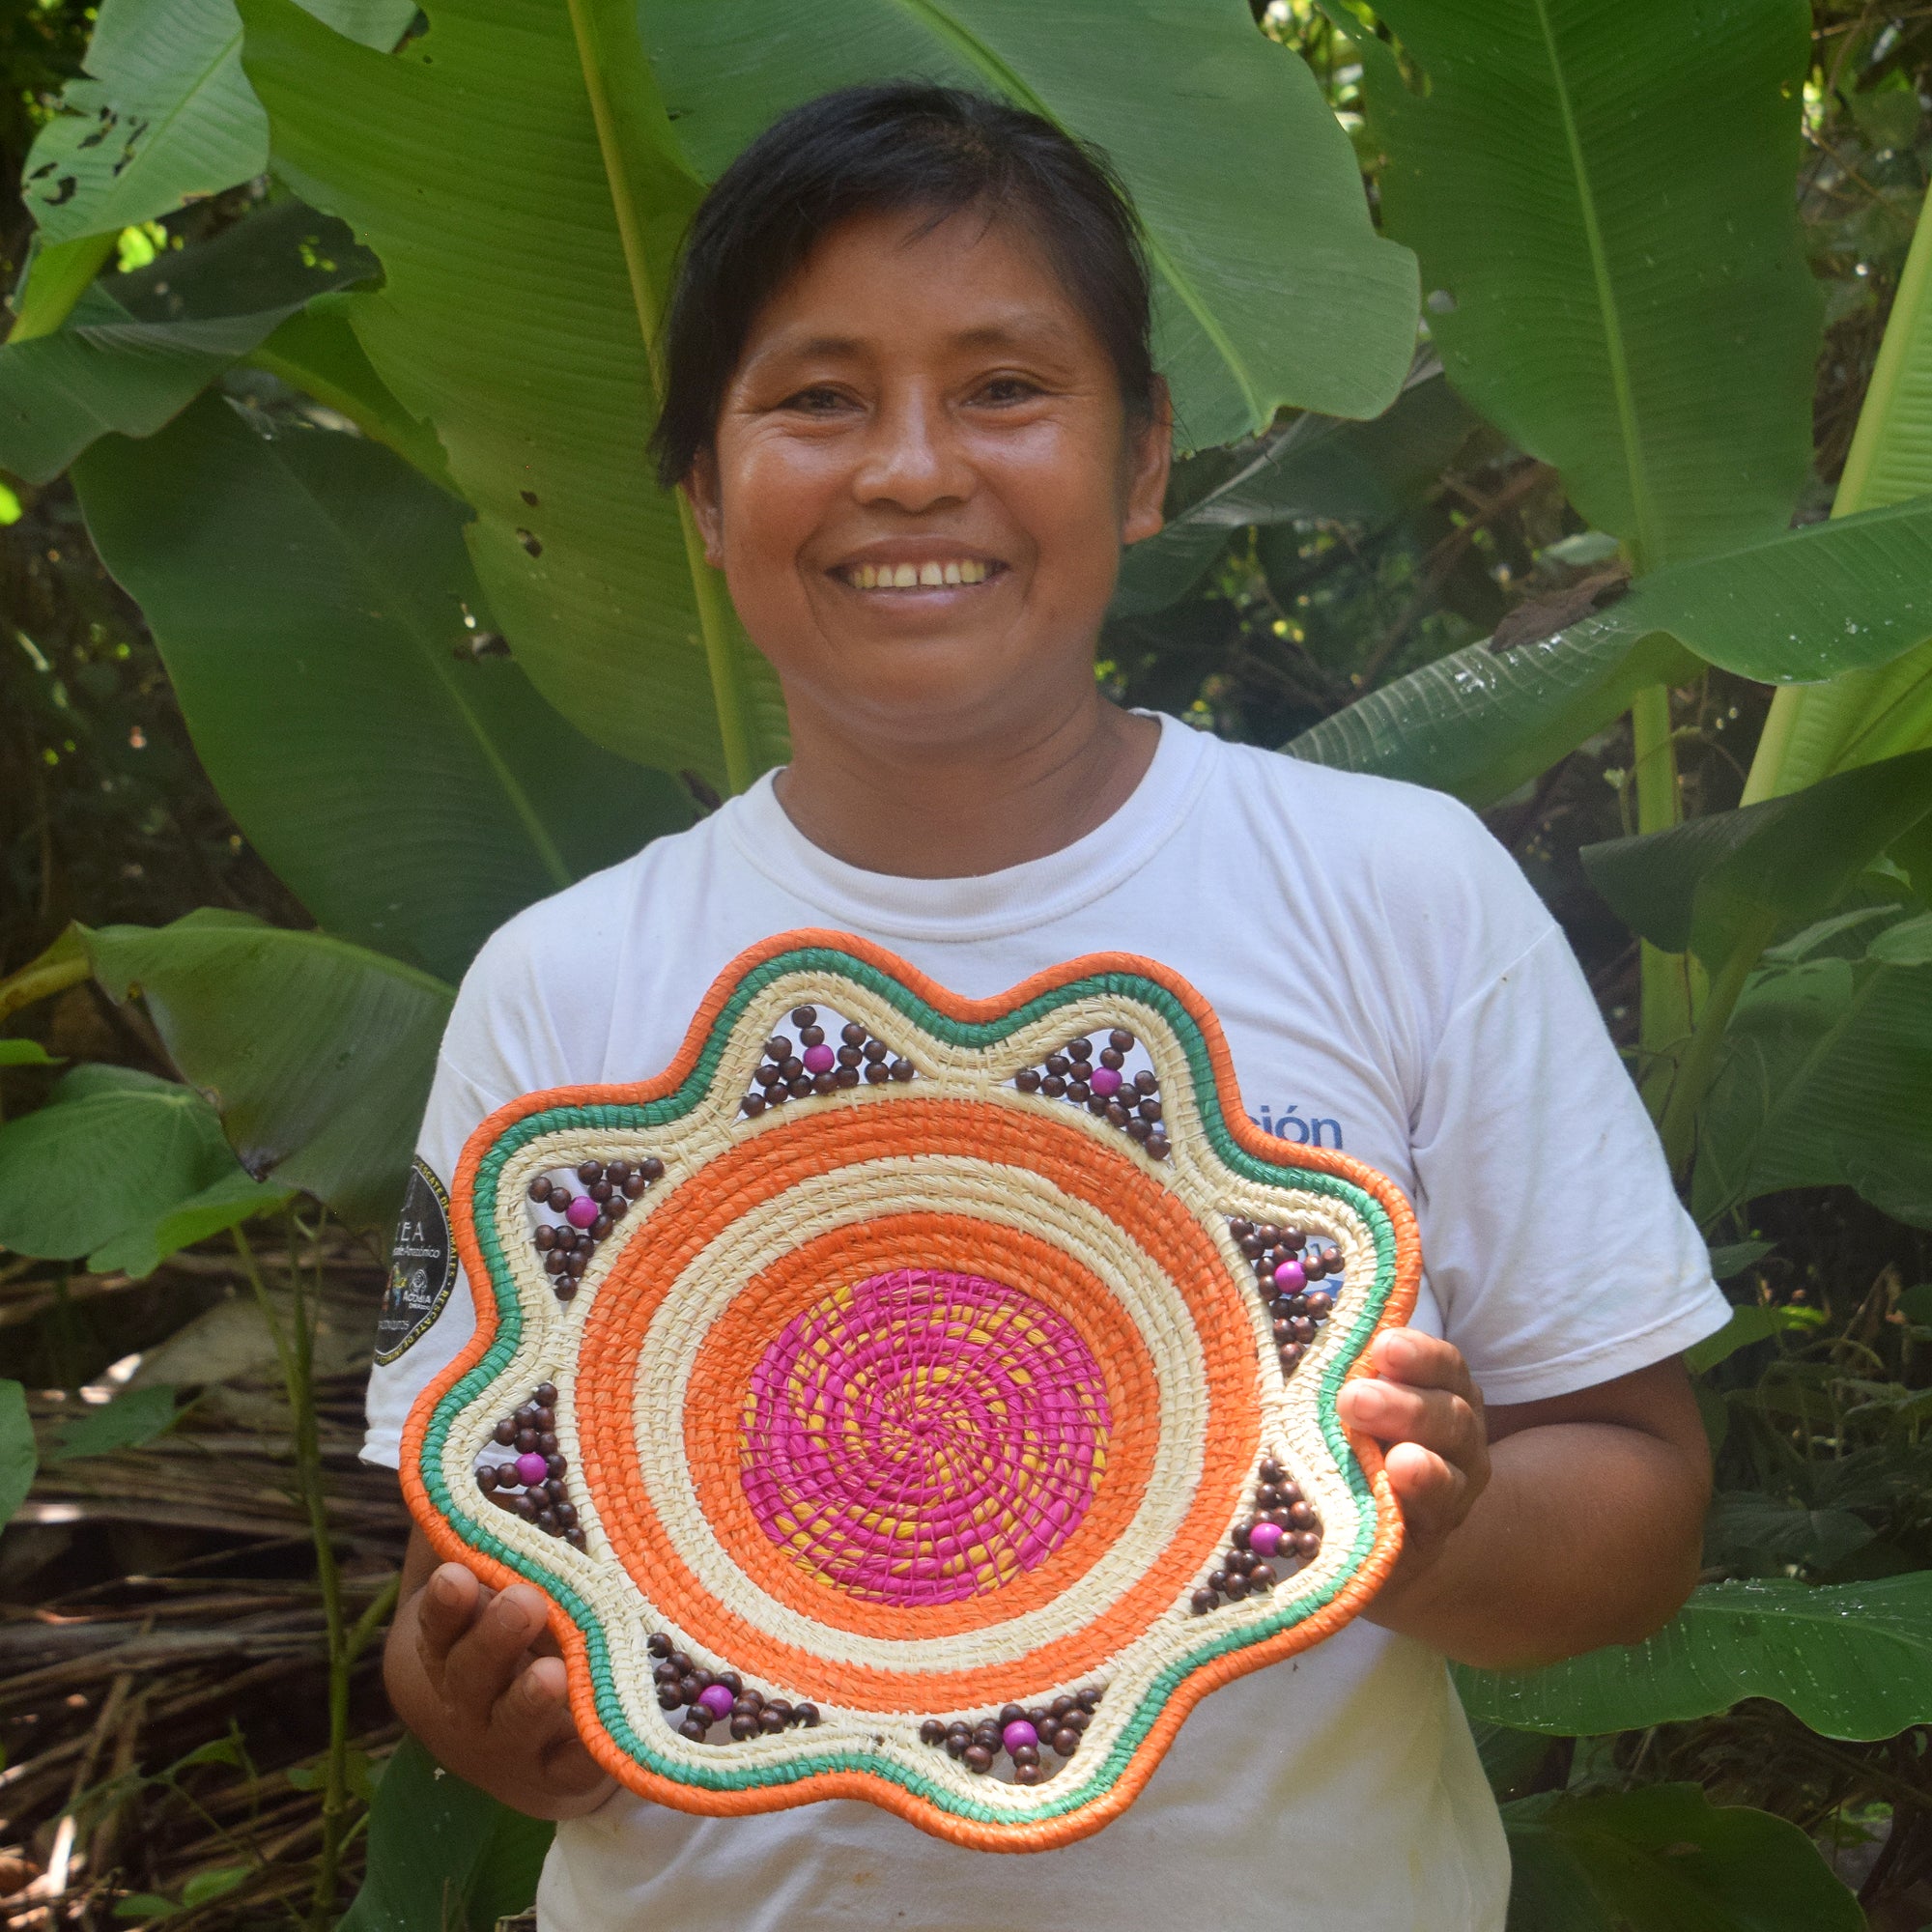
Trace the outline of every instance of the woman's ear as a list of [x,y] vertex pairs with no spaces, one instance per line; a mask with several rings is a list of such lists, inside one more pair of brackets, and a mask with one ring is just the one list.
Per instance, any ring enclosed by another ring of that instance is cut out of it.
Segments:
[[707,447],[698,452],[681,485],[691,505],[694,519],[703,543],[706,561],[715,568],[723,568],[723,521],[718,468],[714,451]]
[[1152,407],[1148,422],[1130,432],[1129,455],[1131,469],[1122,530],[1122,544],[1132,544],[1156,534],[1164,526],[1164,501],[1172,456],[1173,414],[1170,391],[1164,378],[1155,377],[1151,400]]

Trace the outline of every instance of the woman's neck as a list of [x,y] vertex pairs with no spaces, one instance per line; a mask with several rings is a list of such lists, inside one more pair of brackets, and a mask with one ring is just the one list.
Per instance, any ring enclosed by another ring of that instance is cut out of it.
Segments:
[[777,781],[779,802],[802,834],[822,850],[854,867],[884,874],[926,878],[980,876],[1024,863],[1068,846],[1106,820],[1129,796],[1152,759],[1160,729],[1155,720],[1125,714],[1090,686],[1057,710],[1038,711],[967,743],[937,745],[870,739],[807,702],[790,704],[794,757]]

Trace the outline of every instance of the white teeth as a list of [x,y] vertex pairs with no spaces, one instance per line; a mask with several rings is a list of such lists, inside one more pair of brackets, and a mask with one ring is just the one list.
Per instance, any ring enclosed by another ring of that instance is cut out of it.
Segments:
[[990,567],[980,560],[954,559],[944,562],[929,561],[917,565],[906,563],[879,565],[864,564],[848,567],[847,580],[860,590],[904,588],[980,583],[987,578]]

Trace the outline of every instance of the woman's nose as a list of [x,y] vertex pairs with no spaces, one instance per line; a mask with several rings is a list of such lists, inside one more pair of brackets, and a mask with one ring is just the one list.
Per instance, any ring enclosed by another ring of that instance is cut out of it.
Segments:
[[970,495],[972,472],[948,412],[939,400],[912,393],[888,399],[876,409],[854,482],[855,493],[864,502],[887,503],[915,513]]

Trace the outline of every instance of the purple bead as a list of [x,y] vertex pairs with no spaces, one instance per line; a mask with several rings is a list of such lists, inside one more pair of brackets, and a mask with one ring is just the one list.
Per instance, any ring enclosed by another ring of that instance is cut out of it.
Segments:
[[1284,1293],[1294,1293],[1300,1292],[1306,1284],[1306,1272],[1300,1262],[1292,1259],[1283,1262],[1274,1269],[1273,1280],[1278,1291]]
[[701,1692],[697,1700],[698,1705],[715,1719],[722,1720],[731,1714],[734,1699],[730,1690],[722,1684],[713,1684]]
[[517,1457],[515,1465],[519,1479],[526,1486],[533,1486],[545,1482],[548,1476],[548,1461],[542,1454],[532,1451]]
[[806,1069],[814,1075],[830,1071],[836,1064],[835,1050],[823,1042],[807,1048],[802,1057]]
[[1101,1065],[1094,1068],[1088,1078],[1088,1083],[1094,1093],[1103,1098],[1111,1098],[1119,1092],[1122,1084],[1122,1075],[1118,1069]]
[[1007,1751],[1010,1754],[1028,1747],[1037,1747],[1038,1736],[1035,1726],[1025,1719],[1017,1719],[1007,1725],[1002,1733],[1002,1742]]
[[1264,1521],[1257,1524],[1250,1530],[1248,1542],[1250,1549],[1264,1558],[1273,1558],[1279,1550],[1285,1534],[1280,1526],[1272,1522]]
[[570,1202],[565,1211],[565,1219],[573,1227],[580,1230],[587,1229],[599,1218],[600,1206],[586,1194],[575,1198]]

